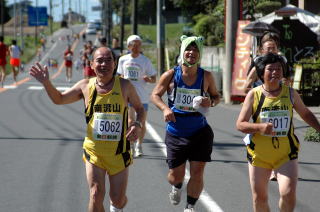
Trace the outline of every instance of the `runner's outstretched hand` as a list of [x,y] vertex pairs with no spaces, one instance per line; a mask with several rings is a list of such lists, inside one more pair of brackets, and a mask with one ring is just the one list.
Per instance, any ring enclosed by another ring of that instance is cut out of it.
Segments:
[[46,65],[44,66],[43,66],[38,62],[30,68],[29,73],[32,76],[38,81],[43,84],[45,81],[49,80],[49,74],[48,69]]

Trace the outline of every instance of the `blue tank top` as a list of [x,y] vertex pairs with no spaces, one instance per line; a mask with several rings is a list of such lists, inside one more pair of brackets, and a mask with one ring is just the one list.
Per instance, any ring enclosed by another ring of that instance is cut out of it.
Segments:
[[194,84],[190,86],[186,85],[183,81],[182,76],[182,71],[181,66],[174,67],[174,74],[173,78],[174,84],[174,88],[168,95],[168,104],[170,108],[175,114],[176,122],[168,122],[167,127],[167,131],[171,134],[181,137],[188,137],[193,135],[197,131],[207,125],[207,121],[205,117],[200,113],[194,110],[192,106],[193,102],[193,98],[197,96],[203,96],[204,90],[203,92],[204,70],[198,67],[197,78]]

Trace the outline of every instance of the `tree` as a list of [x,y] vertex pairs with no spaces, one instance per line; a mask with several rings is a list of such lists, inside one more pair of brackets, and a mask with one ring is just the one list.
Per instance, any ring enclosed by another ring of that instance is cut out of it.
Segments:
[[197,15],[194,16],[193,19],[195,23],[194,27],[193,27],[195,34],[203,36],[205,39],[205,44],[208,45],[212,46],[221,45],[224,43],[224,0],[219,0],[215,6],[215,8],[210,9],[208,14],[205,14],[201,13]]
[[281,8],[282,5],[280,1],[278,0],[245,0],[244,3],[243,8],[245,8],[245,18],[249,19],[253,21],[255,20],[254,14],[259,13],[263,14],[261,15],[266,15],[280,8]]
[[[156,0],[138,0],[138,8],[137,6],[138,12],[137,10],[138,18],[138,23],[141,24],[147,24],[152,23],[154,24],[156,20]],[[131,18],[132,12],[132,1],[130,0],[126,0],[125,3],[125,23],[129,23]],[[120,16],[121,14],[121,0],[112,0],[112,8],[114,12],[115,13]],[[104,0],[99,0],[102,1]]]
[[[4,24],[11,19],[10,15],[9,14],[9,8],[7,6],[7,0],[0,0],[0,7],[4,6],[3,7],[3,9],[0,8],[0,24]],[[1,13],[3,10],[3,14]]]
[[171,2],[172,2],[175,7],[181,8],[183,15],[187,18],[191,20],[192,20],[192,17],[201,13],[207,14],[211,13],[218,4],[219,0],[196,0],[198,1],[190,0],[167,0]]
[[281,8],[281,3],[277,1],[269,1],[265,0],[260,2],[256,5],[255,10],[258,13],[262,13],[262,15],[266,15],[276,10]]

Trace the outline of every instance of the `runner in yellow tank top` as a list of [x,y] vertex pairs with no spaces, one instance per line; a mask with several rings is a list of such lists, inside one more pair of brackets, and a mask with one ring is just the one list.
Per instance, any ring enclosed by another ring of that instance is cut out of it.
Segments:
[[[127,202],[126,191],[128,179],[128,167],[131,163],[131,155],[129,149],[128,141],[135,141],[139,136],[141,132],[141,122],[143,119],[144,109],[136,92],[132,84],[127,80],[114,76],[115,72],[115,58],[109,48],[101,47],[94,52],[91,66],[94,70],[97,77],[91,80],[87,79],[80,80],[71,88],[62,93],[55,88],[50,81],[47,67],[43,67],[38,63],[30,68],[30,75],[42,83],[52,101],[56,104],[68,104],[83,99],[85,103],[86,111],[86,117],[88,125],[87,130],[87,134],[83,146],[87,180],[90,192],[88,212],[99,211],[104,211],[103,203],[105,194],[105,178],[108,173],[110,185],[109,187],[110,207],[111,212],[121,212]],[[127,127],[127,106],[130,102],[137,114],[136,121],[131,125]]]
[[[268,203],[268,188],[269,178],[273,169],[276,169],[278,183],[280,196],[279,205],[280,211],[286,211],[290,212],[294,210],[296,201],[296,188],[298,176],[298,159],[299,142],[293,131],[292,118],[292,108],[300,115],[303,120],[318,131],[320,131],[320,126],[319,122],[309,109],[304,104],[296,91],[281,84],[281,79],[286,73],[286,66],[281,56],[270,53],[258,59],[256,66],[258,76],[264,84],[250,91],[246,97],[237,121],[237,127],[241,132],[251,134],[243,140],[247,143],[249,175],[253,201],[253,208],[255,212],[260,211],[270,211]],[[254,122],[249,122],[251,116]]]
[[126,139],[127,124],[128,116],[127,107],[123,98],[120,84],[120,80],[118,76],[116,76],[112,90],[105,94],[97,94],[96,86],[96,78],[91,78],[88,85],[89,89],[89,101],[86,109],[87,125],[87,135],[83,144],[84,154],[84,159],[107,171],[111,176],[121,171],[132,163],[132,156],[130,152],[130,145],[129,140]]
[[253,166],[257,166],[269,169],[276,169],[288,161],[298,158],[299,142],[297,138],[294,134],[294,129],[292,121],[293,113],[293,105],[290,98],[292,95],[289,86],[283,85],[279,96],[275,97],[267,97],[262,93],[263,87],[259,86],[253,89],[254,96],[253,109],[252,114],[260,114],[253,117],[255,123],[263,123],[272,122],[274,129],[273,136],[264,135],[259,133],[252,134],[250,143],[247,147],[248,153],[248,159],[252,164]]

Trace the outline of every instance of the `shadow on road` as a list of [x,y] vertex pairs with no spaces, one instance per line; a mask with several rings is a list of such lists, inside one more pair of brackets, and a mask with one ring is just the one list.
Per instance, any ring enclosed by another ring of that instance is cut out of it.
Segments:
[[84,138],[77,138],[73,139],[69,138],[40,138],[24,137],[0,137],[0,141],[3,140],[34,140],[51,141],[68,142],[74,142],[72,141],[79,142],[83,142]]
[[314,179],[310,179],[298,178],[298,181],[309,182],[320,182],[320,180],[316,179],[318,180]]

